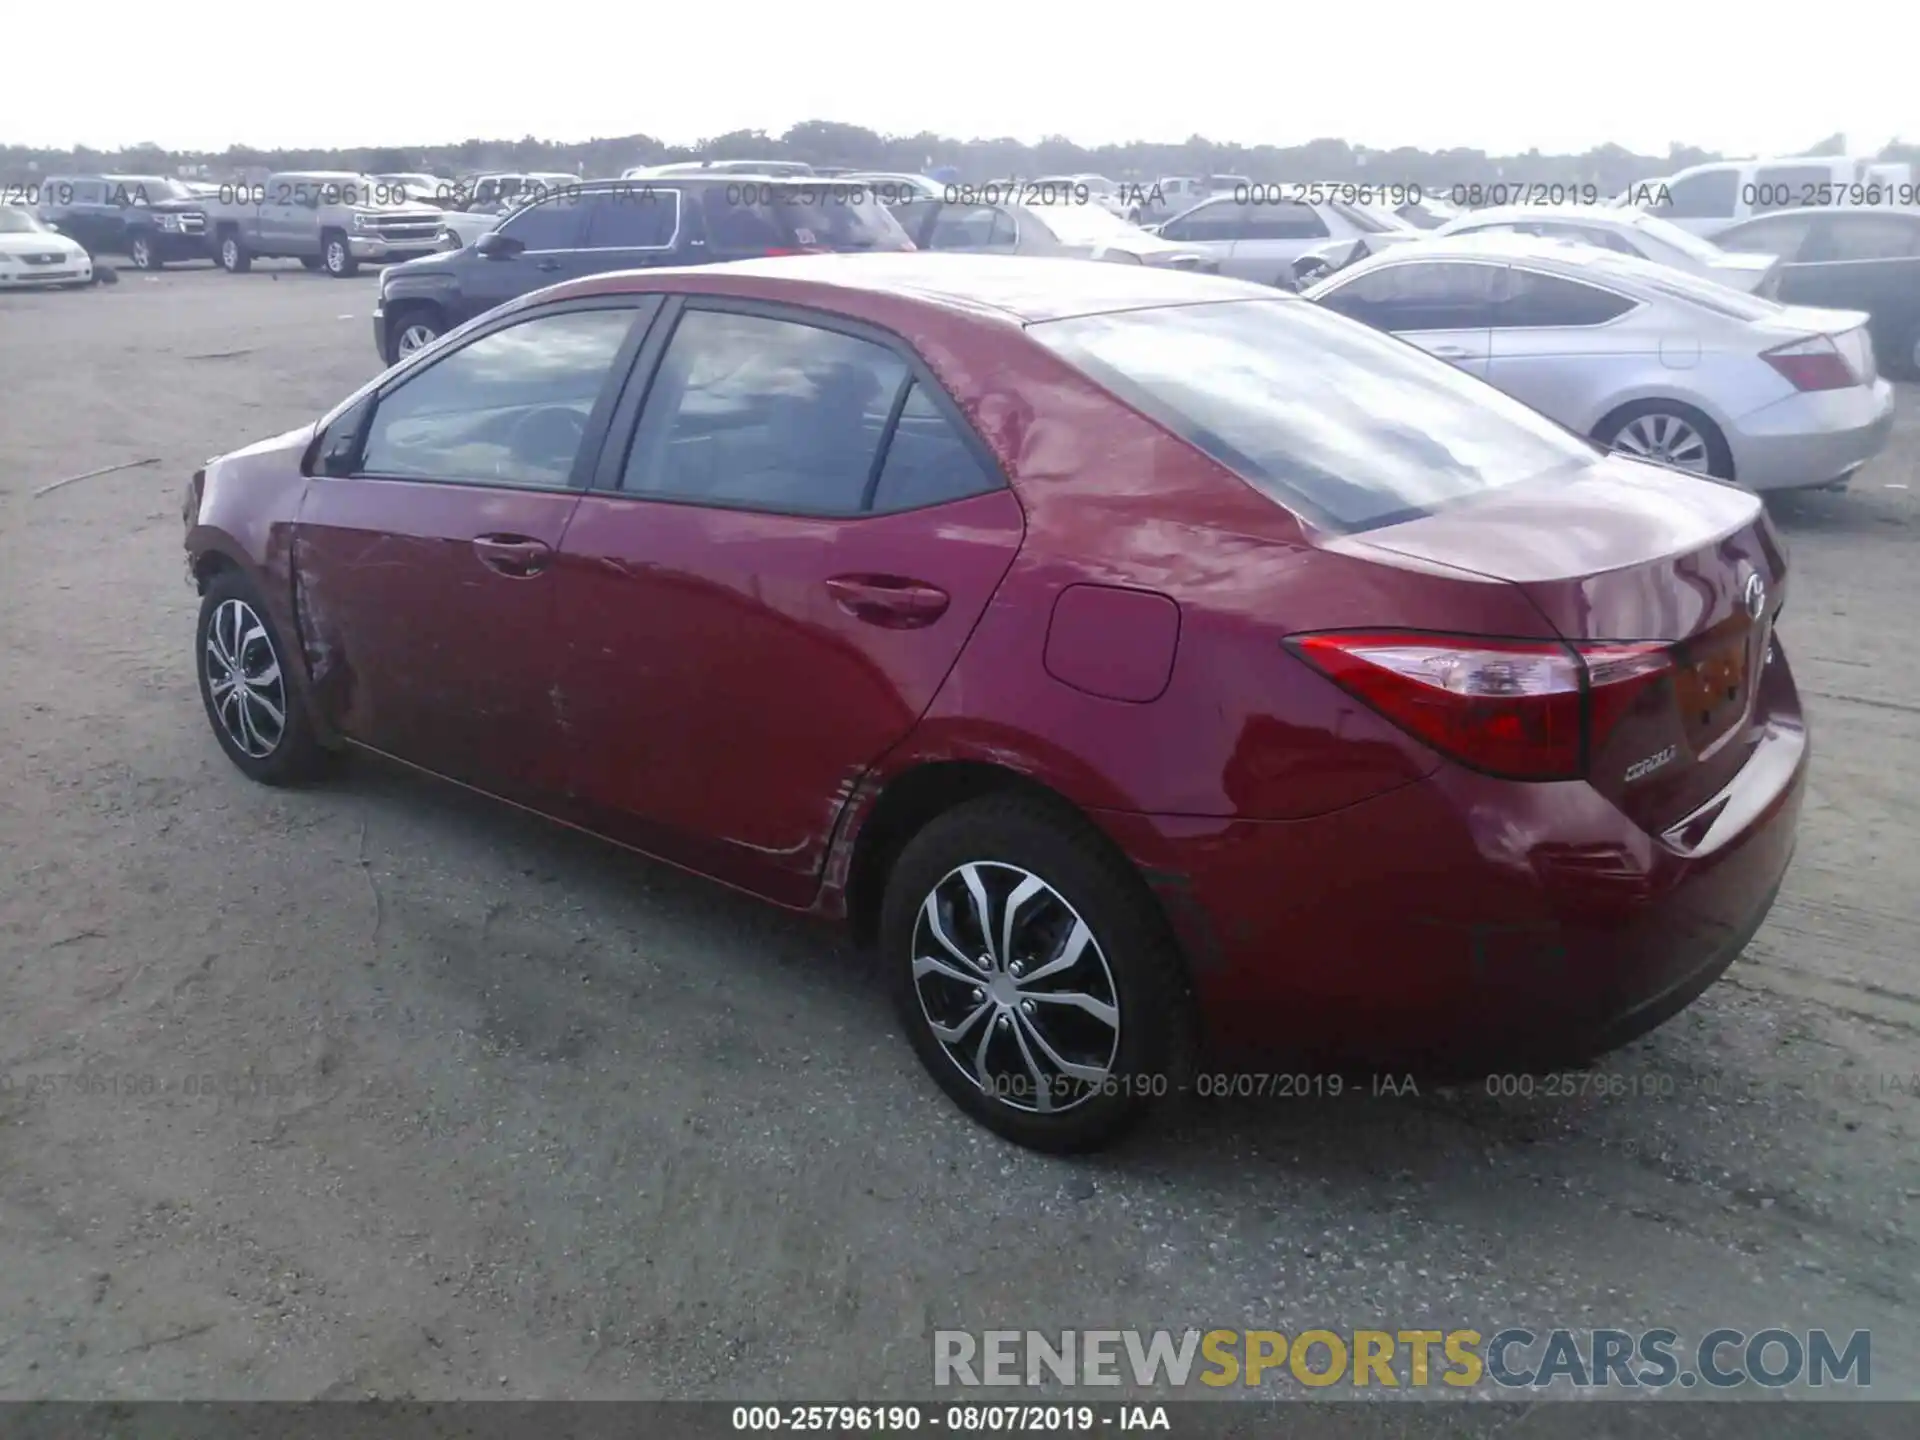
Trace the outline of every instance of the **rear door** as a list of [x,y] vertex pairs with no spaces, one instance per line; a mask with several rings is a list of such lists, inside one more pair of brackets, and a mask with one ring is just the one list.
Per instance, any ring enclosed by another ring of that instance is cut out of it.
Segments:
[[541,271],[543,283],[620,270],[657,267],[678,262],[683,228],[683,193],[678,187],[641,183],[581,192],[585,221],[581,248],[573,253],[557,252],[551,258],[558,268],[552,272]]
[[508,317],[447,352],[401,370],[382,390],[329,427],[297,521],[293,552],[297,608],[317,700],[333,727],[365,745],[519,802],[545,806],[559,793],[565,772],[559,758],[569,738],[552,692],[557,651],[555,559],[637,341],[636,327],[655,302],[638,296],[571,302]]
[[652,853],[792,905],[811,900],[841,807],[862,775],[912,728],[936,692],[1018,549],[1024,513],[956,406],[899,340],[813,312],[700,299],[670,304],[614,425],[625,444],[611,444],[561,548],[558,689],[572,759],[572,798],[584,822]]
[[1486,377],[1490,352],[1492,320],[1506,281],[1506,267],[1493,261],[1407,261],[1387,265],[1340,280],[1316,297],[1321,304],[1376,328],[1396,335],[1476,376]]
[[1869,312],[1876,351],[1886,368],[1920,374],[1920,214],[1863,208],[1819,216],[1792,271],[1793,289],[1788,297],[1793,304]]
[[1310,248],[1329,238],[1332,232],[1317,207],[1275,194],[1262,196],[1264,192],[1278,187],[1251,187],[1250,196],[1253,202],[1247,206],[1222,272],[1260,283],[1290,288],[1292,277],[1292,262]]
[[1621,361],[1639,365],[1649,353],[1658,360],[1659,339],[1622,322],[1640,302],[1597,285],[1517,265],[1508,267],[1507,279],[1494,310],[1486,377],[1496,386],[1552,418],[1584,432],[1597,398],[1617,393]]

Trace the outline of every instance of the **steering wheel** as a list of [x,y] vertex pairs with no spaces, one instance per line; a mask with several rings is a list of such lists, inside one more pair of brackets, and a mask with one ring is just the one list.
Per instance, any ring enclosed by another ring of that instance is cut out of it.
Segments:
[[501,478],[513,478],[509,470],[557,472],[564,474],[578,453],[585,436],[585,420],[576,410],[555,404],[524,412],[514,420],[506,435],[506,453],[495,459],[496,473]]

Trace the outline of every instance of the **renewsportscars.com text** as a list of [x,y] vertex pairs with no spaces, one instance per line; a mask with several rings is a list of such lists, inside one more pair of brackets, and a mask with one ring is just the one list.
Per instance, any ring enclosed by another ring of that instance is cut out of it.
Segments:
[[1308,1329],[1290,1335],[1274,1330],[935,1331],[933,1353],[935,1386],[1014,1386],[1259,1387],[1352,1385],[1398,1388],[1492,1386],[1534,1390],[1550,1387],[1694,1388],[1871,1386],[1871,1333],[1718,1328],[1689,1343],[1673,1330],[1565,1329],[1538,1331],[1515,1327],[1488,1333],[1464,1329]]

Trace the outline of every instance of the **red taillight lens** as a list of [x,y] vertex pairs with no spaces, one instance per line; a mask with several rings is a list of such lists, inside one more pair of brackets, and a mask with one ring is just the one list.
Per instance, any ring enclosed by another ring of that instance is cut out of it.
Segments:
[[1763,352],[1762,357],[1800,391],[1820,391],[1851,387],[1860,383],[1860,379],[1849,362],[1828,336],[1816,336]]
[[1656,644],[1585,645],[1404,632],[1346,632],[1297,637],[1289,643],[1309,663],[1402,728],[1462,764],[1504,778],[1537,781],[1575,779],[1584,775],[1587,755],[1671,665],[1664,648]]

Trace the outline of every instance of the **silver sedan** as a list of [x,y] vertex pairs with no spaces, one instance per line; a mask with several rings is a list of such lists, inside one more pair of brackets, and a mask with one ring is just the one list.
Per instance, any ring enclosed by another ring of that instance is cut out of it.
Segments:
[[1733,481],[1756,492],[1841,484],[1885,446],[1894,417],[1892,387],[1879,377],[1863,312],[1789,307],[1641,259],[1584,245],[1520,236],[1494,235],[1437,239],[1391,249],[1358,262],[1305,291],[1306,297],[1445,358],[1583,435],[1642,458]]
[[1682,269],[1738,290],[1771,295],[1779,272],[1779,256],[1728,251],[1669,222],[1639,210],[1604,207],[1533,207],[1517,205],[1478,210],[1449,221],[1434,232],[1437,237],[1489,233],[1515,233],[1586,243]]
[[1145,264],[1213,273],[1215,263],[1197,247],[1177,245],[1115,215],[1099,203],[947,203],[938,199],[908,198],[887,207],[921,250],[1060,256]]

